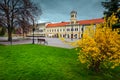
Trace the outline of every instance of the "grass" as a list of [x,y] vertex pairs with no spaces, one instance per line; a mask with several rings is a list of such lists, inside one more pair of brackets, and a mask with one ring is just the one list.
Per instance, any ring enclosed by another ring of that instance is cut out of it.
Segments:
[[88,69],[84,69],[84,67],[77,59],[77,52],[73,49],[69,49],[59,48],[47,46],[40,45],[24,44],[25,45],[20,45],[6,46],[0,45],[0,80],[114,80],[120,80],[120,74],[119,72],[120,68],[118,68],[115,70],[114,70],[109,73],[97,73],[97,74],[87,70]]

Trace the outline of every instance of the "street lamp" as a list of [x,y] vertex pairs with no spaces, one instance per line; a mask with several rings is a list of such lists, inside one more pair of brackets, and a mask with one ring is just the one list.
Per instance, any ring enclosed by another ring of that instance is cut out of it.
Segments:
[[33,30],[33,40],[32,44],[34,44],[34,33],[35,29],[34,26],[32,32]]

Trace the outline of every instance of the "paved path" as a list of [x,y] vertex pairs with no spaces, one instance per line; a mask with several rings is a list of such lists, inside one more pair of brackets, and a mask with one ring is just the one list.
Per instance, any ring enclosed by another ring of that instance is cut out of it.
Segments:
[[[74,47],[68,44],[63,43],[60,39],[56,38],[43,38],[48,42],[48,46],[52,46],[66,48],[70,48],[68,49],[74,48]],[[19,38],[21,37],[17,38],[19,37],[14,37],[13,40],[12,44],[14,45],[19,44],[31,44],[32,42],[32,38],[22,39]],[[0,37],[0,44],[9,45],[11,45],[11,43],[7,41],[7,37]],[[71,42],[71,39],[65,39],[70,42]],[[35,40],[35,44],[37,44],[37,40]],[[72,40],[75,41],[75,40],[76,39]],[[36,37],[35,39],[37,39]]]

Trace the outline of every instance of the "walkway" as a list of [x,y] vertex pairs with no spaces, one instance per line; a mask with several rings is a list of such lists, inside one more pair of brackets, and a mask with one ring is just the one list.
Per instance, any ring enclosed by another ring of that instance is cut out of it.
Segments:
[[[70,48],[68,49],[74,48],[74,47],[68,44],[63,43],[60,39],[56,38],[44,38],[48,43],[47,47],[48,46],[52,46],[66,48]],[[27,37],[24,39],[23,39],[19,37],[14,37],[13,40],[12,45],[21,44],[31,44],[32,42],[32,38]],[[11,43],[7,41],[7,37],[0,37],[0,44],[9,45],[11,45]],[[35,40],[35,44],[37,44],[37,40],[36,39],[38,38],[35,38],[34,42]],[[71,39],[67,39],[67,41],[71,42]],[[78,39],[73,39],[73,41],[74,41]]]

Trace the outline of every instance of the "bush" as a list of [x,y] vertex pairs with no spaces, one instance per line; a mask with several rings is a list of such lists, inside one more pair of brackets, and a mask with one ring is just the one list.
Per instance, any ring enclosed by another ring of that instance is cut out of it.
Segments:
[[86,63],[88,68],[98,72],[98,71],[104,67],[107,68],[116,68],[114,67],[119,66],[120,62],[120,35],[118,34],[118,30],[112,29],[112,26],[116,24],[118,20],[119,19],[115,16],[114,12],[108,19],[107,21],[105,17],[104,19],[105,19],[104,23],[100,24],[98,24],[96,25],[96,29],[94,29],[92,25],[86,29],[86,30],[83,35],[83,38],[81,40],[77,41],[78,48],[79,47],[83,49],[81,49],[82,53],[80,51],[79,55],[79,59],[81,63]]

